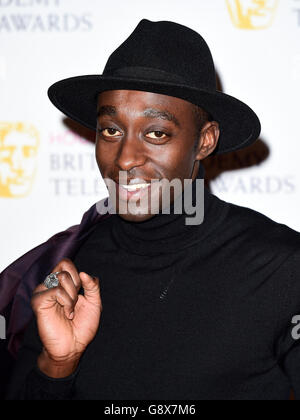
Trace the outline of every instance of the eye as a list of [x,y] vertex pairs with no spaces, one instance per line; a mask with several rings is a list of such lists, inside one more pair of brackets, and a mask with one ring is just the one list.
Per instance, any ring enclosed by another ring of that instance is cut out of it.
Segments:
[[14,149],[14,147],[4,147],[4,149],[0,150],[0,154],[1,158],[6,159],[4,158],[8,158],[12,156]]
[[6,158],[10,156],[10,152],[7,150],[1,150],[0,153],[1,158]]
[[109,128],[100,129],[99,132],[100,133],[104,136],[107,137],[116,137],[122,134],[120,131],[114,128],[108,127]]
[[27,146],[29,147],[24,147],[23,152],[24,156],[28,158],[31,157],[33,157],[35,154],[35,149],[33,147]]
[[150,132],[145,136],[150,138],[153,139],[165,139],[168,135],[165,133],[161,131],[154,131]]

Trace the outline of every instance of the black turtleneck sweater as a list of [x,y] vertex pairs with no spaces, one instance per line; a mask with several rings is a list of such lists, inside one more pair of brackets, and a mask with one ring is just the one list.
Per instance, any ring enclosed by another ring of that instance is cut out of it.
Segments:
[[[202,225],[186,226],[184,214],[157,214],[148,221],[137,223],[126,222],[118,215],[111,216],[99,224],[80,249],[74,261],[79,271],[85,271],[100,278],[103,309],[98,333],[84,354],[76,372],[68,378],[58,379],[47,378],[36,368],[36,361],[42,347],[34,321],[28,330],[8,394],[8,399],[88,399],[111,400],[263,400],[288,399],[292,388],[300,399],[300,342],[292,338],[292,318],[300,313],[300,234],[285,225],[279,224],[253,210],[221,201],[205,187],[205,217]],[[201,169],[197,178],[204,177]]]

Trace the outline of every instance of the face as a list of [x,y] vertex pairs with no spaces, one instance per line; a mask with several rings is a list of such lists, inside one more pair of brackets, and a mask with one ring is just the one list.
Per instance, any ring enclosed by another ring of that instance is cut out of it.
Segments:
[[227,0],[229,11],[235,24],[239,27],[245,29],[256,29],[265,28],[269,26],[272,22],[278,4],[278,0]]
[[[136,91],[114,90],[101,93],[98,99],[98,117],[96,147],[96,158],[102,177],[106,180],[112,180],[107,184],[111,198],[116,191],[115,204],[117,213],[125,220],[136,222],[143,221],[153,217],[151,203],[156,205],[156,210],[161,209],[164,190],[164,180],[171,181],[177,178],[184,186],[184,179],[196,179],[199,167],[198,162],[210,154],[216,147],[219,134],[218,124],[214,122],[206,123],[198,139],[196,137],[195,115],[192,108],[192,104],[181,99],[155,93]],[[175,199],[173,188],[171,188],[170,203]],[[120,173],[127,176],[127,181],[120,177]],[[129,187],[133,183],[138,184],[138,187]],[[199,141],[196,148],[195,140]]]
[[25,197],[30,191],[34,178],[37,164],[36,159],[39,143],[39,135],[33,127],[21,124],[2,124],[0,127],[0,196],[5,197]]

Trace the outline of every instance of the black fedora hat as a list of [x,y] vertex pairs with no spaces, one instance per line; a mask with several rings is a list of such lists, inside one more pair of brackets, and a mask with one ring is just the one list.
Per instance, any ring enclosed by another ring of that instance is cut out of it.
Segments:
[[137,90],[163,94],[183,99],[203,108],[220,124],[220,138],[216,149],[213,154],[221,154],[247,147],[256,141],[260,134],[261,127],[259,119],[251,108],[239,100],[217,90],[215,67],[211,53],[205,41],[198,33],[187,27],[173,22],[166,21],[154,22],[143,19],[132,33],[110,56],[102,74],[73,77],[57,82],[49,88],[48,95],[53,104],[67,116],[87,127],[96,130],[97,110],[97,98],[99,93],[109,90]]

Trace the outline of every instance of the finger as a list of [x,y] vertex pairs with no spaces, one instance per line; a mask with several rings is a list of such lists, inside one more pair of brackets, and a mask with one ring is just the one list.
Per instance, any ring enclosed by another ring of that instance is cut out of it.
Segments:
[[77,290],[79,291],[81,287],[81,280],[78,273],[77,269],[73,262],[68,258],[64,258],[53,268],[52,272],[65,272],[63,271],[69,272],[71,276]]
[[45,286],[43,282],[42,284],[40,284],[35,288],[33,292],[33,296],[42,292],[44,292],[48,290],[46,286]]
[[[33,297],[36,294],[38,294],[42,292],[44,292],[48,290],[49,290],[47,286],[46,288],[44,281],[43,283],[41,283],[35,288],[33,292]],[[50,273],[53,274],[55,273]]]
[[74,311],[75,303],[66,291],[60,286],[55,288],[47,290],[48,291],[38,293],[34,295],[31,301],[31,305],[34,312],[38,314],[44,311],[52,308],[58,304],[64,308],[64,312],[66,317],[73,320],[73,315]]
[[84,292],[84,296],[87,301],[95,305],[101,306],[100,287],[99,280],[97,277],[93,277],[84,272],[80,272],[79,275],[81,279]]
[[[77,301],[78,299],[78,293],[81,286],[79,288],[75,285],[70,273],[66,271],[63,271],[56,275],[58,279],[60,284],[67,292],[71,297],[73,299]],[[33,293],[34,296],[37,293],[43,292],[48,290],[48,289],[43,282],[37,286]],[[80,283],[81,285],[81,281],[80,279]]]
[[64,312],[66,317],[70,319],[73,319],[74,315],[74,310],[76,302],[74,301],[66,291],[66,290],[61,287],[58,287],[55,294],[57,303],[64,308]]
[[60,273],[57,276],[59,280],[60,285],[68,294],[75,303],[77,302],[78,298],[78,292],[75,285],[73,280],[69,272],[64,271]]

